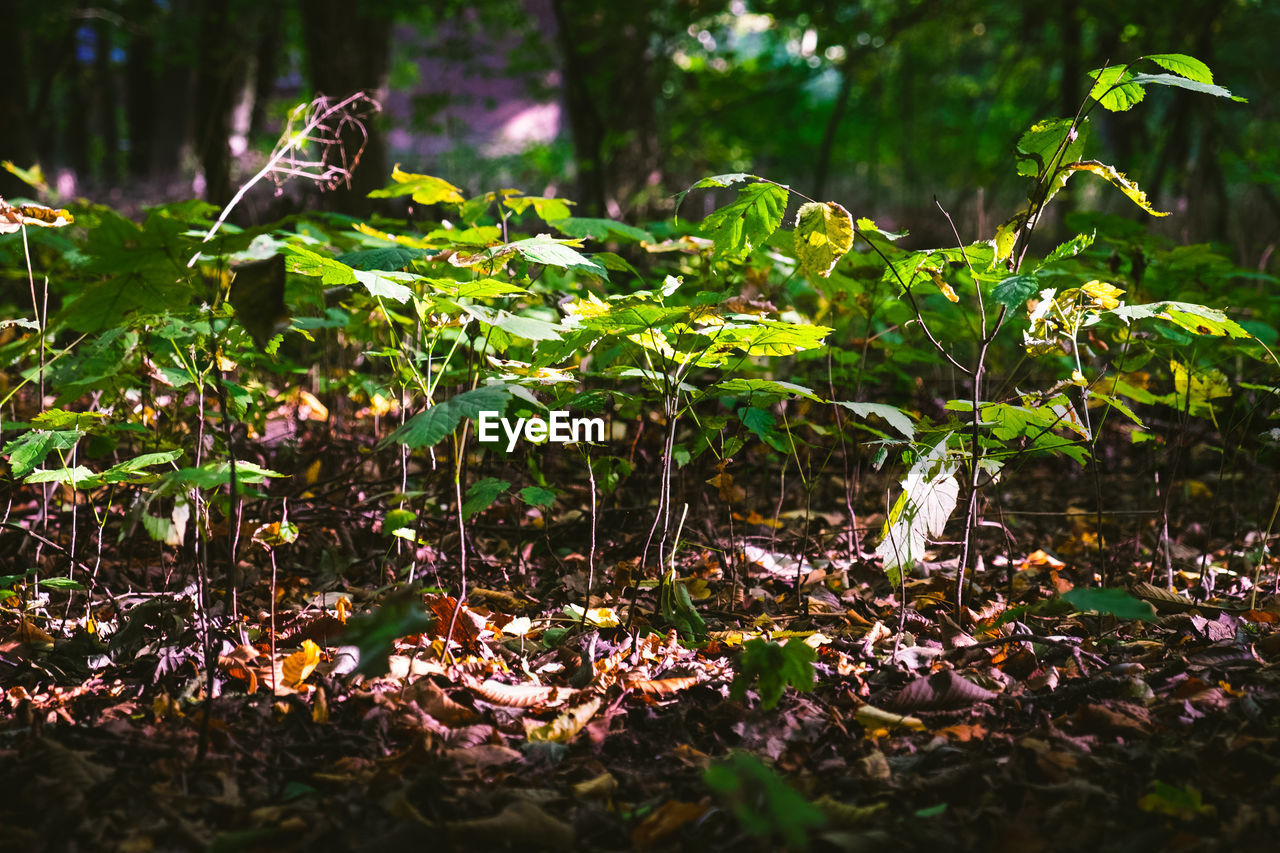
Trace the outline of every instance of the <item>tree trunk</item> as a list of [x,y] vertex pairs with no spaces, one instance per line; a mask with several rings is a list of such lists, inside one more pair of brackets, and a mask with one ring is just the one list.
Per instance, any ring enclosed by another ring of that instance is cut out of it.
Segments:
[[[0,8],[0,53],[8,58],[7,80],[0,88],[0,127],[5,128],[5,135],[0,145],[1,156],[23,167],[29,167],[34,159],[34,138],[28,106],[28,90],[27,65],[22,36],[22,3],[5,3]],[[31,194],[29,187],[5,171],[0,173],[0,198]]]
[[197,118],[195,142],[205,181],[205,200],[222,207],[230,200],[232,193],[230,170],[231,158],[229,143],[232,110],[242,67],[241,57],[237,56],[236,39],[232,27],[231,4],[229,0],[204,0],[200,22],[196,79],[195,114]]
[[103,19],[95,22],[95,53],[94,74],[95,108],[98,132],[102,145],[102,157],[98,177],[111,186],[119,179],[120,132],[117,111],[118,102],[115,75],[112,65],[113,36],[111,24]]
[[578,173],[578,198],[582,215],[647,216],[657,215],[665,202],[661,187],[662,178],[651,62],[647,49],[653,31],[649,20],[650,9],[644,3],[613,3],[583,8],[569,0],[552,0],[563,67],[565,99]]
[[[307,55],[307,67],[314,91],[338,101],[358,91],[366,91],[381,103],[384,99],[387,83],[392,17],[389,11],[374,4],[354,4],[344,0],[308,0],[300,4]],[[354,216],[367,216],[374,207],[367,193],[383,186],[388,182],[386,138],[377,121],[366,122],[367,139],[357,128],[346,128],[341,139],[344,161],[349,169],[354,166],[349,185],[340,186],[325,196],[325,206]]]
[[130,0],[126,5],[126,13],[134,26],[125,67],[125,103],[128,143],[127,169],[130,176],[136,179],[150,177],[154,164],[153,157],[156,123],[155,35],[155,10],[153,0]]

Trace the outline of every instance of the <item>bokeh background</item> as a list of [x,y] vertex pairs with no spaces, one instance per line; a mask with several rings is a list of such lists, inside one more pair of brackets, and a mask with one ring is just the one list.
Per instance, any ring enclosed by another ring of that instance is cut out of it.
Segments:
[[[133,208],[196,195],[221,204],[264,161],[290,108],[320,92],[337,97],[365,88],[382,104],[351,189],[317,196],[305,185],[256,195],[236,213],[242,220],[269,221],[305,206],[368,215],[374,208],[364,194],[387,183],[392,165],[444,177],[474,193],[505,186],[577,200],[577,213],[651,221],[672,213],[675,193],[704,175],[746,170],[769,177],[935,244],[949,239],[933,198],[951,210],[966,239],[986,237],[1020,202],[1027,183],[1013,172],[1011,153],[1018,135],[1035,119],[1075,114],[1089,86],[1086,71],[1149,53],[1184,52],[1208,62],[1220,84],[1249,99],[1248,105],[1158,86],[1139,110],[1092,117],[1102,157],[1140,182],[1159,208],[1180,214],[1151,224],[1182,242],[1220,241],[1241,266],[1274,270],[1273,247],[1280,234],[1280,117],[1275,102],[1280,4],[1263,0],[1070,0],[965,2],[741,0],[479,0],[463,3],[218,0],[11,0],[0,5],[0,36],[6,71],[0,94],[0,157],[25,168],[39,163],[54,194]],[[1134,219],[1143,214],[1098,182],[1082,182],[1055,214],[1094,205]],[[31,190],[6,173],[0,176],[0,196],[30,196]]]

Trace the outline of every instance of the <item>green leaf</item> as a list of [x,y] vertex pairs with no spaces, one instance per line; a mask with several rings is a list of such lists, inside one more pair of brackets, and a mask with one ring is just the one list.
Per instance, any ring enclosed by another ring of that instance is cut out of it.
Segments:
[[411,448],[432,447],[452,432],[463,418],[475,418],[483,411],[504,412],[510,395],[505,386],[485,386],[461,393],[447,400],[432,406],[413,416],[379,444],[379,449],[393,442],[404,444]]
[[760,246],[780,226],[789,195],[789,189],[772,183],[758,182],[746,186],[740,190],[735,201],[714,211],[703,220],[699,230],[713,239],[715,254],[724,257],[740,257]]
[[1019,175],[1036,177],[1045,172],[1050,165],[1076,161],[1082,158],[1088,126],[1074,127],[1074,119],[1058,118],[1038,122],[1022,135],[1017,144],[1017,171]]
[[677,194],[675,207],[677,215],[683,199],[691,190],[700,188],[727,187],[737,183],[749,180],[762,180],[756,176],[745,173],[729,173],[701,179],[684,190]]
[[327,286],[337,286],[357,283],[356,272],[349,266],[332,258],[320,255],[295,243],[289,243],[284,246],[283,250],[289,263],[289,270],[303,275],[321,278],[321,284]]
[[829,327],[771,320],[760,320],[749,323],[711,327],[708,333],[714,335],[716,347],[725,350],[737,350],[751,357],[772,356],[785,356],[819,347],[832,331]]
[[709,390],[725,396],[735,396],[745,398],[754,405],[770,405],[781,400],[796,397],[801,397],[818,402],[823,401],[809,388],[785,381],[754,378],[735,377],[713,384]]
[[706,637],[707,627],[705,621],[697,611],[685,584],[676,578],[673,569],[667,571],[660,582],[659,603],[659,611],[665,623],[677,629],[681,636],[699,640]]
[[1202,816],[1212,816],[1217,811],[1213,805],[1204,803],[1202,793],[1190,784],[1184,787],[1173,786],[1157,779],[1153,785],[1153,790],[1138,800],[1139,808],[1147,812],[1155,812],[1187,820]]
[[100,429],[107,416],[104,412],[73,412],[58,408],[44,410],[31,419],[32,425],[40,428],[57,430],[74,429],[87,433]]
[[1182,54],[1159,54],[1142,57],[1170,71],[1183,77],[1201,83],[1212,84],[1214,79],[1211,71],[1205,63],[1191,56]]
[[84,466],[64,467],[56,469],[37,469],[26,477],[24,481],[29,484],[46,483],[46,482],[66,484],[79,489],[89,489],[96,488],[102,485],[102,481],[94,471]]
[[1029,299],[1036,294],[1039,288],[1039,283],[1035,275],[1020,274],[1006,277],[992,290],[992,296],[996,301],[1012,310],[1017,310]]
[[24,478],[44,462],[47,456],[52,452],[62,452],[72,450],[84,433],[78,430],[33,430],[7,443],[1,452],[8,456],[12,476],[16,479]]
[[527,504],[538,507],[549,507],[553,505],[557,497],[557,493],[555,491],[538,486],[531,486],[520,490],[519,497]]
[[838,405],[842,406],[860,417],[864,418],[874,415],[884,419],[890,426],[909,440],[914,439],[914,425],[908,415],[898,408],[887,404],[871,403],[859,403],[843,401],[834,401]]
[[462,204],[465,200],[458,188],[440,178],[404,172],[398,164],[393,168],[392,178],[395,183],[385,188],[368,193],[369,198],[387,198],[411,195],[413,200],[421,204],[451,203]]
[[336,256],[335,261],[356,270],[404,270],[413,261],[427,257],[428,253],[421,249],[413,249],[400,246],[386,246],[377,248],[349,252]]
[[389,599],[373,612],[352,617],[347,624],[339,642],[357,647],[360,658],[354,671],[367,677],[375,677],[385,674],[389,670],[388,659],[400,637],[423,632],[435,623],[435,617],[426,612],[420,594],[406,591]]
[[552,220],[549,224],[569,237],[602,241],[613,239],[628,242],[653,242],[654,238],[651,232],[629,225],[602,218],[570,217]]
[[810,692],[817,681],[813,664],[816,659],[816,651],[797,637],[784,645],[755,638],[744,643],[730,695],[740,702],[750,686],[756,683],[764,710],[770,710],[778,704],[785,689],[789,685],[802,692]]
[[1089,72],[1089,76],[1096,81],[1089,94],[1109,111],[1126,111],[1143,100],[1146,90],[1132,82],[1134,75],[1124,66],[1117,65]]
[[[231,478],[231,465],[229,461],[206,463],[198,468],[192,467],[184,468],[165,475],[165,494],[188,488],[211,489],[229,485]],[[262,467],[252,462],[237,460],[235,468],[237,482],[240,486],[262,484],[269,478],[283,478],[289,476]]]
[[479,480],[468,488],[461,510],[462,517],[465,522],[476,514],[490,507],[498,497],[510,487],[510,482],[490,477]]
[[761,849],[808,850],[810,832],[827,824],[827,816],[752,754],[734,751],[727,759],[713,763],[704,771],[704,783],[729,806],[738,822],[747,833],[757,838]]
[[182,456],[183,450],[167,451],[143,454],[115,465],[103,472],[101,476],[105,483],[131,482],[136,483],[148,482],[156,479],[157,475],[142,470],[152,466],[172,463]]
[[427,284],[437,290],[459,298],[484,299],[527,293],[526,289],[509,281],[491,278],[482,278],[468,281],[459,281],[452,279],[426,279]]
[[854,234],[852,217],[846,209],[834,202],[822,203],[810,202],[801,206],[798,211],[793,236],[795,252],[802,268],[809,275],[827,279],[837,263],[852,247]]
[[1049,264],[1075,256],[1093,244],[1095,237],[1095,233],[1088,234],[1078,234],[1070,240],[1056,247],[1046,258],[1041,267]]
[[775,419],[772,413],[764,409],[749,407],[745,407],[740,414],[741,420],[744,426],[763,441],[780,452],[786,452],[790,449],[786,440],[775,430]]
[[79,582],[69,578],[57,577],[42,579],[40,583],[42,587],[57,589],[82,590],[86,588]]
[[1154,608],[1149,602],[1136,598],[1124,589],[1112,588],[1077,588],[1064,593],[1060,596],[1077,609],[1082,611],[1109,614],[1121,619],[1138,619],[1144,621],[1152,621],[1156,618]]

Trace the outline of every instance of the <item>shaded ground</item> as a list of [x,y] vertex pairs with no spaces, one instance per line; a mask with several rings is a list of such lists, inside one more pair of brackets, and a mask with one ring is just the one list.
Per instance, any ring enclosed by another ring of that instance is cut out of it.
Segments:
[[[653,482],[642,469],[653,448],[639,444],[640,474],[600,508],[594,561],[588,492],[575,484],[547,516],[501,506],[475,519],[465,606],[438,589],[456,584],[457,525],[446,513],[416,549],[373,529],[376,477],[355,446],[303,435],[296,445],[264,451],[261,462],[303,472],[289,509],[303,537],[270,555],[248,541],[263,519],[247,523],[232,620],[226,581],[212,580],[218,661],[205,755],[200,756],[205,684],[198,591],[191,568],[139,537],[131,551],[108,540],[91,588],[93,621],[56,589],[26,622],[7,617],[0,651],[0,845],[22,850],[557,849],[770,850],[807,841],[813,850],[973,849],[1038,850],[1264,849],[1280,830],[1280,609],[1268,567],[1255,600],[1241,544],[1203,534],[1235,524],[1205,500],[1203,519],[1174,545],[1176,593],[1165,590],[1163,561],[1151,570],[1151,515],[1104,518],[1109,574],[1152,614],[1147,620],[1078,612],[1059,594],[1094,584],[1095,537],[1083,514],[1013,515],[1080,505],[1063,494],[1076,484],[1049,468],[1001,499],[1007,529],[983,545],[987,564],[958,615],[954,609],[954,555],[946,548],[906,582],[908,609],[870,558],[849,559],[838,487],[820,489],[807,533],[812,564],[796,565],[806,529],[787,505],[780,521],[710,506],[688,522],[676,566],[706,636],[681,638],[673,623],[700,633],[676,593],[638,566],[652,517]],[[738,700],[730,696],[745,640],[757,637],[814,647],[816,683],[808,693],[787,688],[776,708],[765,709],[763,680]],[[1114,473],[1106,496],[1149,508],[1136,476]],[[39,501],[15,501],[9,523],[35,529]],[[1204,552],[1223,570],[1212,590],[1192,567]],[[359,675],[354,667],[380,669],[379,636],[388,652],[386,675]],[[739,759],[722,763],[735,750],[748,750],[773,770]],[[881,520],[869,510],[861,521],[873,543]],[[796,571],[802,571],[807,608],[796,607]],[[711,764],[734,784],[709,785]],[[1058,491],[1054,502],[1034,493],[1041,485]],[[591,611],[581,610],[590,577]]]

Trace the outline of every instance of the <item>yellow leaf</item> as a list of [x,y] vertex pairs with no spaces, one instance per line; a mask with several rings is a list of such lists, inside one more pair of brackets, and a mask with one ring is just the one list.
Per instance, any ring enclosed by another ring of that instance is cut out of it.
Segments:
[[1065,183],[1068,177],[1076,171],[1087,171],[1103,178],[1118,188],[1137,205],[1153,216],[1168,216],[1169,212],[1161,212],[1154,209],[1149,202],[1145,193],[1135,183],[1113,167],[1097,161],[1081,161],[1069,164],[1059,171],[1057,179],[1060,185]]
[[849,212],[836,202],[821,203],[809,202],[799,207],[794,233],[794,246],[797,258],[806,273],[821,278],[828,277],[836,264],[852,247],[854,235],[853,221]]
[[1120,305],[1119,297],[1124,291],[1110,284],[1097,280],[1093,280],[1082,286],[1081,291],[1090,297],[1097,306],[1105,310],[1112,310]]
[[320,650],[316,643],[310,640],[303,640],[302,649],[288,656],[282,664],[282,681],[285,686],[295,688],[310,675],[320,661]]
[[314,395],[301,388],[298,393],[299,413],[299,419],[318,421],[326,421],[329,417],[329,410]]
[[855,713],[855,719],[865,728],[871,731],[881,729],[904,728],[915,730],[925,730],[924,722],[915,717],[896,714],[868,705],[861,705]]
[[324,688],[322,686],[316,690],[314,704],[312,710],[312,718],[315,723],[322,725],[328,724],[330,720],[326,694]]
[[946,298],[953,303],[958,302],[958,296],[950,284],[946,282],[936,270],[930,270],[931,276],[935,284]]
[[525,720],[526,736],[529,741],[552,741],[562,743],[568,743],[590,720],[602,704],[602,696],[593,696],[583,704],[562,713],[555,719],[548,723],[540,725],[535,721]]

